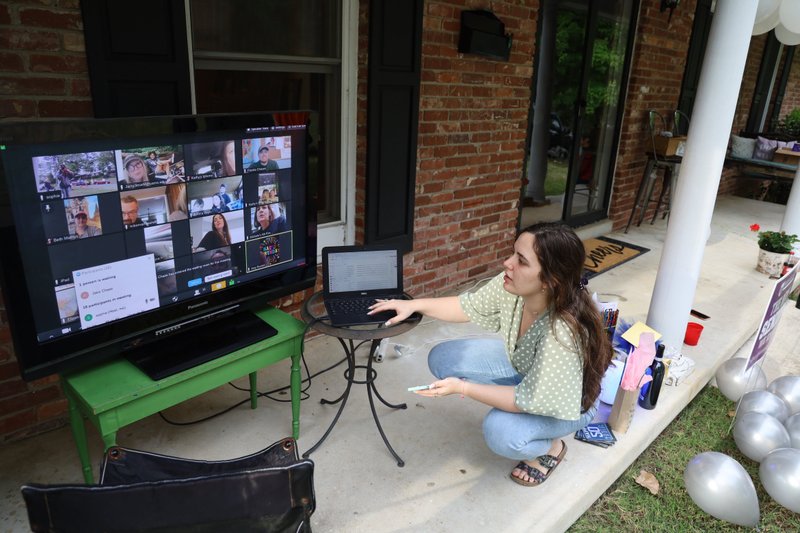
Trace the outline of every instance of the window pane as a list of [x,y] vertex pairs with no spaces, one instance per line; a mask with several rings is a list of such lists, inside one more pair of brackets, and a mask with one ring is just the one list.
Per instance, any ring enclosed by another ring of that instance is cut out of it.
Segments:
[[338,31],[342,3],[338,0],[194,0],[190,3],[192,24],[193,48],[197,50],[236,53],[245,53],[340,58],[340,39]]
[[311,127],[312,142],[309,154],[309,185],[316,202],[319,224],[340,219],[340,180],[339,123],[340,81],[338,75],[294,72],[249,71],[196,69],[195,74],[195,88],[197,109],[199,113],[219,113],[309,109],[318,111],[317,123]]

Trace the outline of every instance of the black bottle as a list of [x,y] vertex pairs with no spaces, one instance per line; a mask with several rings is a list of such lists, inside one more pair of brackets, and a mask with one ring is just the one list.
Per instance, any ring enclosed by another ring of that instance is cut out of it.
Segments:
[[663,357],[665,346],[662,344],[658,346],[655,358],[652,364],[647,371],[652,377],[652,381],[644,385],[641,390],[639,397],[639,405],[643,408],[648,409],[652,409],[656,406],[665,374],[666,368],[663,361]]

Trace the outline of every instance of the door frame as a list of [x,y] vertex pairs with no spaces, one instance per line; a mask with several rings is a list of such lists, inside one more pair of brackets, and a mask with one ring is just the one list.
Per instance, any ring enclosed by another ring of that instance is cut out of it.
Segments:
[[[570,216],[579,166],[578,156],[580,141],[580,129],[588,84],[591,63],[590,48],[590,38],[594,35],[597,23],[598,2],[591,0],[588,6],[588,18],[579,86],[578,101],[576,101],[575,120],[570,126],[573,132],[566,188],[564,198],[561,220],[573,227],[590,224],[607,218],[615,173],[625,105],[627,98],[634,47],[636,43],[638,24],[641,11],[639,2],[632,0],[630,19],[621,78],[618,105],[619,111],[614,122],[614,134],[611,142],[609,167],[606,171],[607,185],[596,209]],[[534,72],[538,74],[538,56]]]

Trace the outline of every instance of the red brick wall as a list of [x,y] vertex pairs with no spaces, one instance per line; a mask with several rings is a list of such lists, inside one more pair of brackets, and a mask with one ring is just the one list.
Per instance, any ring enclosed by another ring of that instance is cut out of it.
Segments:
[[[28,0],[0,2],[0,118],[20,118],[83,117],[91,116],[91,103],[79,4],[77,0],[52,0],[48,2]],[[11,343],[5,306],[0,293],[0,442],[15,440],[66,424],[66,401],[60,391],[56,376],[27,383],[18,378],[18,368]]]
[[796,51],[793,59],[792,66],[786,88],[779,116],[782,118],[791,111],[796,108],[800,108],[800,55]]
[[48,2],[28,0],[4,2],[0,3],[0,117],[44,118],[49,117],[82,117],[91,116],[91,100],[85,55],[81,16],[78,0],[52,0]]
[[499,272],[501,261],[509,252],[516,229],[531,91],[533,53],[538,1],[494,1],[490,8],[514,37],[509,61],[497,61],[457,51],[461,11],[467,9],[487,9],[487,2],[476,0],[432,0],[425,3],[422,55],[422,71],[417,162],[414,250],[407,262],[409,280],[416,296],[432,295]]
[[630,75],[627,100],[625,104],[618,156],[612,193],[609,218],[617,229],[623,228],[634,205],[636,194],[646,163],[645,151],[650,140],[647,123],[649,110],[656,110],[667,118],[677,106],[692,27],[696,1],[689,0],[684,2],[675,10],[668,24],[668,13],[660,12],[658,2],[642,2]]

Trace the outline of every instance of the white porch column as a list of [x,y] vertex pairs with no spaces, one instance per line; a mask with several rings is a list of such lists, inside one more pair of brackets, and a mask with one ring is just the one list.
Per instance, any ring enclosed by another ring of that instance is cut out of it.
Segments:
[[544,186],[547,169],[547,153],[549,146],[549,134],[550,116],[552,105],[552,82],[555,57],[556,17],[554,0],[545,0],[540,4],[541,30],[541,36],[539,41],[538,60],[536,78],[536,95],[529,152],[530,154],[527,175],[528,182],[525,193],[526,197],[532,198],[534,202],[542,202],[546,200]]
[[790,234],[800,235],[800,165],[798,165],[798,169],[795,174],[792,184],[783,219],[781,225],[780,230]]
[[705,246],[710,230],[710,224],[744,70],[756,13],[758,0],[718,0],[709,36],[678,183],[671,204],[671,211],[664,245],[648,315],[647,323],[664,336],[664,342],[669,346],[681,347],[695,293]]

